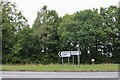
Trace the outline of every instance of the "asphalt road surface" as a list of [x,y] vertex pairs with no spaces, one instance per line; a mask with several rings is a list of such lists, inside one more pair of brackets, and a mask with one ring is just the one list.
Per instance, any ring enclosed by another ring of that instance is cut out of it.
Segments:
[[33,80],[31,79],[36,80],[118,80],[118,72],[17,72],[11,71],[13,72],[9,71],[3,71],[2,73],[2,77],[3,79],[1,80],[21,80],[20,77],[23,80],[24,80],[23,77],[26,80]]

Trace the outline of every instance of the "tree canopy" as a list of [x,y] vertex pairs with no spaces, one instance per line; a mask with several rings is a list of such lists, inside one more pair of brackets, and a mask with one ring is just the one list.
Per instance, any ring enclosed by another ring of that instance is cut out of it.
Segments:
[[81,63],[86,63],[91,64],[90,60],[93,58],[95,59],[95,63],[119,63],[120,49],[120,9],[116,6],[110,6],[106,8],[101,7],[100,10],[96,9],[90,9],[79,11],[73,14],[69,15],[70,14],[66,14],[62,17],[59,17],[58,13],[54,10],[48,10],[47,5],[44,6],[37,11],[37,15],[31,29],[28,23],[26,18],[23,16],[22,12],[17,10],[16,5],[15,3],[7,2],[2,2],[2,7],[3,5],[2,12],[2,23],[0,26],[2,26],[2,44],[3,42],[2,48],[2,52],[3,56],[2,59],[2,63],[9,63],[18,64],[16,63],[26,64],[31,63],[40,64],[61,63],[58,54],[59,51],[67,51],[78,50],[78,46],[79,47],[81,52],[82,52],[81,57]]

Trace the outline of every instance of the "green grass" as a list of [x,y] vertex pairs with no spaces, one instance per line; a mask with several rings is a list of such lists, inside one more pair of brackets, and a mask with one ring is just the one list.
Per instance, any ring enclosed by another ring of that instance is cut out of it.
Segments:
[[2,65],[2,71],[118,71],[118,64],[102,64],[88,65],[80,65],[80,67],[79,67],[76,65],[61,65],[55,64],[45,65],[41,65],[29,64],[27,65]]

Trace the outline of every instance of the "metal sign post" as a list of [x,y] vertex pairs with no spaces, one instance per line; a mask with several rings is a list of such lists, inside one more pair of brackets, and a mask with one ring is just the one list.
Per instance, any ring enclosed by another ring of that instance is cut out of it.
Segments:
[[73,57],[73,65],[74,63],[74,55]]
[[80,45],[79,44],[75,47],[77,47],[78,53],[79,55],[77,55],[78,59],[78,67],[80,67],[80,56],[78,56],[81,54],[80,49]]
[[79,55],[77,56],[78,60],[78,66],[80,66],[80,56]]
[[63,56],[62,58],[62,66],[63,64]]
[[68,66],[69,64],[69,56],[68,58]]

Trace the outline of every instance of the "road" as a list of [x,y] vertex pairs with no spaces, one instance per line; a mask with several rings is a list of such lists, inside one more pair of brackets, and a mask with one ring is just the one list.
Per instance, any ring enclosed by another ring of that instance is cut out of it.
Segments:
[[8,72],[5,71],[3,72],[2,73],[2,77],[5,78],[22,78],[20,77],[25,78],[118,78],[118,72],[12,72],[14,71],[10,72],[12,71],[6,71]]
[[3,71],[2,73],[2,77],[3,79],[1,80],[118,80],[118,72],[18,72],[14,71],[16,72],[12,71]]

